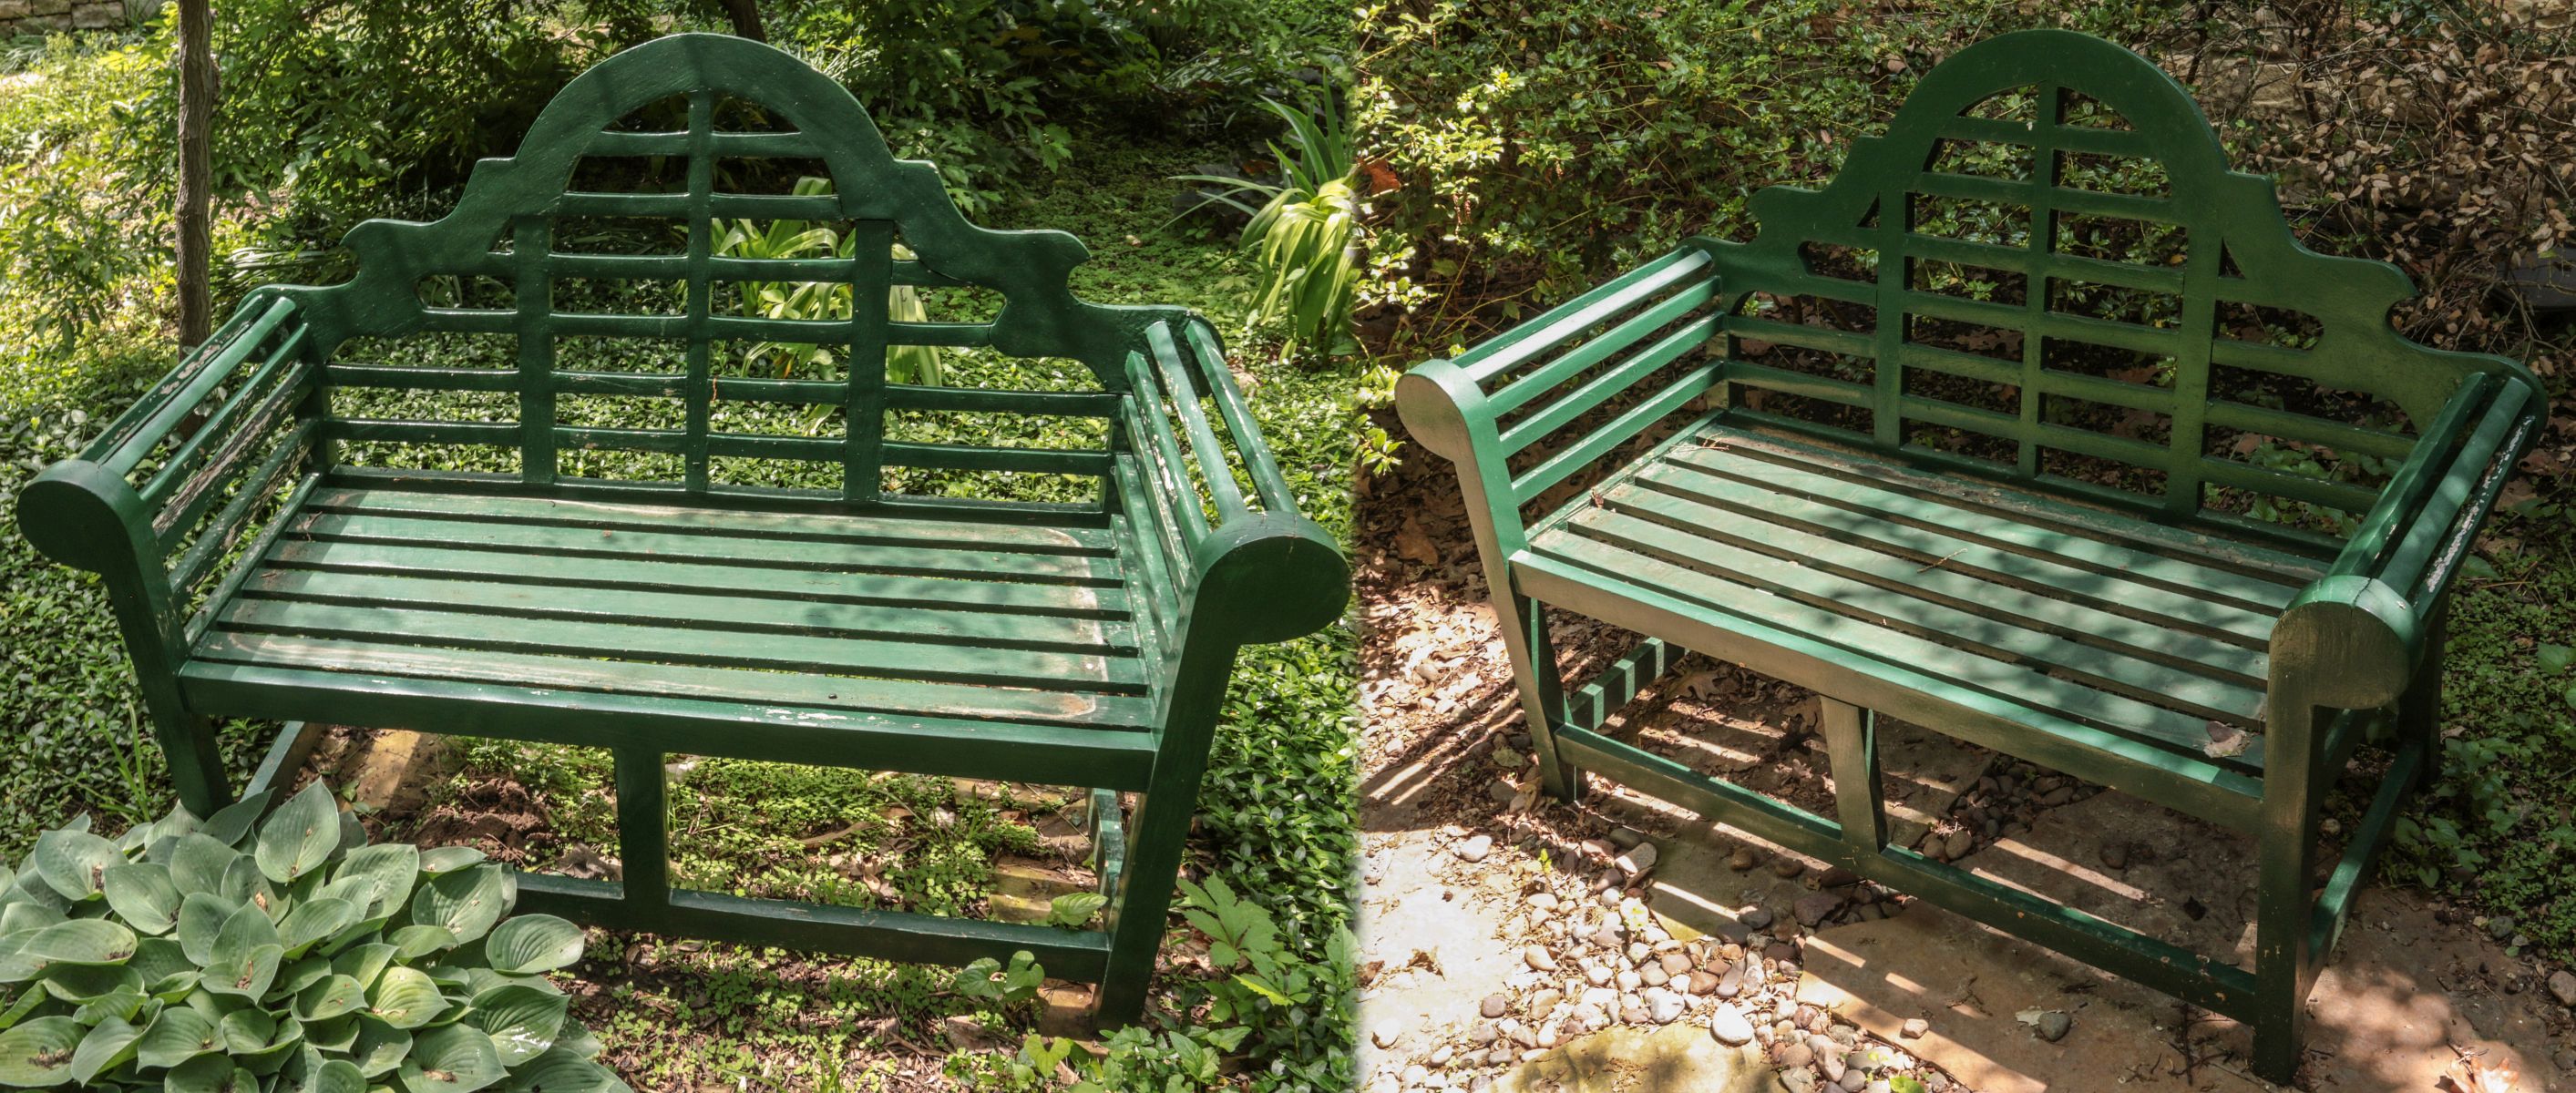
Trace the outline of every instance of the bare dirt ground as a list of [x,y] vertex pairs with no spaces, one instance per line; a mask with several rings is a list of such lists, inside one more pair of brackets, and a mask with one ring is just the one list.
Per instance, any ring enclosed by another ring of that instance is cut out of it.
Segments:
[[[2243,1027],[1657,802],[1597,781],[1578,806],[1541,795],[1510,671],[1449,467],[1416,447],[1396,473],[1362,482],[1355,563],[1363,616],[1363,1087],[1375,1093],[1428,1089],[1809,1091],[2254,1090]],[[1882,725],[1895,841],[2223,958],[2251,959],[2249,846],[2163,809],[1907,725]],[[2314,995],[2302,1089],[2463,1091],[2576,1090],[2576,1036],[2544,969],[2507,951],[2467,914],[2382,886],[2366,894]],[[1694,655],[1633,703],[1616,727],[1675,760],[1828,815],[1831,783],[1812,693]],[[1593,622],[1559,616],[1554,635],[1573,682],[1627,649],[1633,638]]]

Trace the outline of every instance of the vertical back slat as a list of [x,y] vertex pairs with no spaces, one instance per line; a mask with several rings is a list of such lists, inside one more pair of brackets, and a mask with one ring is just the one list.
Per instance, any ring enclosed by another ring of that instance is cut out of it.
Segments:
[[695,493],[707,490],[709,478],[708,432],[712,395],[710,355],[711,275],[714,225],[713,216],[714,154],[712,124],[714,92],[702,88],[689,93],[688,232],[686,299],[687,360],[684,488]]
[[551,485],[557,478],[556,397],[554,382],[555,349],[552,306],[552,222],[544,215],[520,215],[513,221],[512,246],[516,269],[516,287],[522,478],[533,485]]
[[890,291],[893,275],[893,224],[885,221],[863,221],[853,225],[852,315],[854,331],[849,349],[845,425],[847,445],[843,486],[844,499],[856,502],[874,502],[883,495],[883,446],[887,422],[886,368],[890,331]]
[[2022,379],[2019,392],[2019,435],[2015,437],[2017,473],[2030,478],[2038,473],[2038,447],[2035,441],[2046,397],[2044,369],[2047,338],[2039,332],[2049,321],[2049,255],[2056,251],[2055,206],[2051,199],[2058,181],[2057,144],[2064,118],[2065,88],[2053,81],[2039,84],[2033,111],[2038,123],[2034,128],[2027,246],[2032,258],[2024,283],[2027,308],[2032,328],[2023,339]]

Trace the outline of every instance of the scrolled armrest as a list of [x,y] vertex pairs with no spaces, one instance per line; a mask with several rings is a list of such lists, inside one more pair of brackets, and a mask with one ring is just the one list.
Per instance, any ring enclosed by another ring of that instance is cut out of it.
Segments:
[[2517,373],[2472,375],[2447,403],[2336,560],[2330,574],[2368,576],[2389,586],[2419,613],[2428,612],[2446,590],[2513,467],[2536,433],[2540,419],[2536,383]]
[[1279,642],[1310,633],[1338,619],[1348,599],[1349,568],[1332,536],[1300,511],[1299,501],[1227,368],[1223,349],[1205,320],[1192,317],[1150,323],[1126,363],[1136,401],[1128,426],[1153,497],[1137,511],[1155,526],[1157,542],[1179,547],[1170,559],[1181,569],[1178,611],[1197,633],[1227,633],[1239,644]]

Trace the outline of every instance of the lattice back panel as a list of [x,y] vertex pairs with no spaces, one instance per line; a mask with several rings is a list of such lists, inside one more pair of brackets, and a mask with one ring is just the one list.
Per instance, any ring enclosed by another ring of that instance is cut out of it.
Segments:
[[[518,473],[535,484],[565,476],[667,479],[695,492],[734,485],[821,485],[857,502],[886,496],[889,467],[1099,476],[1109,468],[1108,448],[1043,450],[888,438],[891,414],[1020,414],[1108,419],[1126,381],[1121,365],[1136,333],[1171,309],[1102,307],[1074,299],[1065,277],[1088,253],[1063,232],[994,232],[964,222],[930,164],[895,161],[872,122],[841,86],[780,51],[726,35],[678,35],[611,57],[567,85],[540,115],[515,157],[479,163],[454,213],[432,224],[368,221],[349,235],[361,272],[346,286],[300,290],[327,342],[422,335],[515,342],[501,353],[410,355],[400,367],[339,354],[324,381],[344,391],[401,392],[401,398],[340,399],[330,435],[345,440],[516,448]],[[1072,359],[1091,370],[1093,398],[1058,391],[959,390],[914,383],[918,349]],[[926,321],[890,313],[889,289],[993,289],[1001,306],[970,321]],[[476,393],[462,417],[418,421],[416,392]],[[729,473],[762,464],[787,468],[783,473]]]
[[2069,32],[2037,31],[1999,37],[1963,51],[1928,75],[1882,136],[1858,139],[1838,176],[1822,191],[1775,187],[1753,201],[1762,234],[1750,244],[1708,242],[1723,284],[1729,397],[1740,410],[1863,445],[2169,515],[2289,523],[2331,532],[2369,508],[2386,473],[2465,375],[2516,367],[2500,358],[2434,351],[2397,336],[2387,314],[2413,287],[2394,266],[2314,254],[2292,239],[2269,180],[2230,171],[2213,132],[2186,91],[2153,65],[2117,46]]

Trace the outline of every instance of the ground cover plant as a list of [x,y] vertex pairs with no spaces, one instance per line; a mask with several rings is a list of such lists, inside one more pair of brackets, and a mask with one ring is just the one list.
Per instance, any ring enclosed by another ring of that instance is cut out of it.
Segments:
[[[1347,892],[1352,854],[1350,636],[1338,630],[1246,656],[1215,752],[1188,875],[1207,881],[1193,902],[1234,933],[1223,958],[1177,914],[1167,996],[1146,1026],[1111,1043],[1103,1060],[1064,1041],[1023,1042],[1044,1009],[1023,990],[1031,968],[957,969],[840,960],[671,939],[597,935],[569,982],[574,1011],[599,1031],[606,1060],[647,1088],[742,1082],[766,1088],[906,1088],[941,1082],[1051,1088],[1079,1082],[1339,1089],[1348,1068]],[[66,291],[0,291],[0,509],[42,465],[72,453],[171,361],[161,184],[131,165],[157,153],[153,98],[168,57],[164,29],[16,47],[0,68],[0,169],[10,172],[0,202],[50,201],[72,211],[49,229],[131,267],[97,277],[114,300],[60,323]],[[1044,851],[1070,803],[1032,786],[983,791],[943,781],[705,762],[676,773],[675,821],[708,833],[677,866],[686,884],[866,905],[993,914],[998,866]],[[1185,29],[1146,33],[1164,65],[1147,93],[1195,104],[1160,134],[1133,117],[1065,115],[1072,156],[1054,185],[978,173],[963,190],[985,224],[1070,229],[1094,249],[1073,288],[1092,299],[1196,305],[1229,331],[1240,330],[1262,274],[1226,235],[1171,219],[1172,174],[1251,153],[1277,134],[1253,91],[1283,91],[1318,52],[1309,44],[1270,42],[1259,56],[1212,64]],[[105,833],[158,817],[169,795],[95,582],[41,561],[14,532],[0,535],[0,722],[14,727],[0,771],[0,851],[25,851],[39,830],[81,813]],[[435,215],[455,167],[312,119],[261,122],[293,131],[299,174],[240,178],[219,214],[218,251],[238,259],[219,279],[219,299],[262,280],[344,276],[323,244],[348,215]],[[605,768],[579,753],[478,743],[423,815],[370,815],[381,838],[474,842],[509,793],[537,803],[546,830],[529,862],[583,872],[582,853],[614,852]],[[1347,523],[1348,375],[1281,361],[1282,328],[1266,322],[1236,341],[1233,363],[1303,505],[1338,533]],[[943,351],[946,382],[1051,387],[1086,380],[1078,366]],[[239,92],[271,77],[302,87],[364,83],[361,45],[280,73],[245,62],[227,69],[227,88]],[[1063,443],[1025,423],[950,415],[940,426],[1005,445]],[[238,783],[274,725],[229,727],[224,745]],[[995,305],[964,290],[930,290],[919,301],[934,319]],[[901,488],[966,494],[1003,485],[943,471],[902,483]],[[837,427],[734,406],[739,427],[781,432]],[[1091,915],[1081,900],[1044,900],[1034,913],[1078,923]],[[901,155],[942,154],[916,130],[888,128]],[[623,41],[605,15],[557,42]],[[1015,483],[1013,496],[1073,499],[1069,484]],[[37,169],[77,153],[101,166],[67,175]],[[894,865],[870,874],[869,857],[907,842]],[[406,350],[470,365],[455,345]],[[798,356],[797,379],[839,364]],[[338,157],[383,159],[331,175]],[[1219,27],[1205,41],[1246,39],[1244,28]],[[490,99],[497,84],[440,93]],[[352,445],[354,461],[392,457]]]
[[372,845],[325,787],[316,782],[262,818],[272,794],[260,793],[201,820],[182,808],[109,841],[80,822],[44,833],[0,891],[0,981],[13,982],[15,1001],[0,1016],[0,1085],[14,1088],[159,1089],[230,1093],[261,1089],[356,1091],[390,1081],[411,1090],[544,1089],[600,1093],[627,1088],[594,1061],[600,1043],[567,1014],[570,999],[545,975],[581,958],[584,932],[560,917],[508,915],[516,895],[507,873],[467,847],[423,851],[405,844]]

